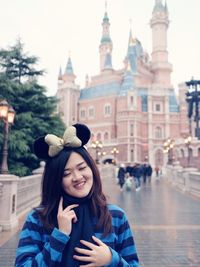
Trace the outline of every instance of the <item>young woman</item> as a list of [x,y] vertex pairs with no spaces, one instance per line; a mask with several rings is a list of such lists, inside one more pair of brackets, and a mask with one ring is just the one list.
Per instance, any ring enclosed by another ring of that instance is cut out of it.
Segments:
[[20,235],[19,245],[17,249],[15,265],[17,267],[41,266],[62,267],[91,267],[104,266],[113,267],[120,266],[127,267],[129,266],[136,267],[139,263],[132,233],[129,226],[126,216],[123,210],[116,206],[107,204],[106,198],[102,191],[102,186],[99,171],[94,161],[84,146],[88,141],[90,137],[90,131],[86,125],[80,124],[76,124],[67,128],[62,139],[52,135],[41,137],[35,141],[34,146],[35,154],[40,158],[46,160],[42,186],[42,199],[40,205],[29,213],[26,220]]

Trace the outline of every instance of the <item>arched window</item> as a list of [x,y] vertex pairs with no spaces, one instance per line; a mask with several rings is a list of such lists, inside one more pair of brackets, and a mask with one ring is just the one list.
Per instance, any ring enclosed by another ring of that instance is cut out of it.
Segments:
[[97,140],[100,141],[101,139],[101,133],[98,133],[97,136]]
[[184,150],[185,149],[181,149],[181,157],[184,158],[185,157]]
[[108,132],[105,132],[104,135],[104,139],[105,141],[109,139],[109,137]]

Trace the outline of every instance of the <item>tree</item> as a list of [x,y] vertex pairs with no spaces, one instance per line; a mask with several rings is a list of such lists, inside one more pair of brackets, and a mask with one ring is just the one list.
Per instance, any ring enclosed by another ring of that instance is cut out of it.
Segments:
[[24,45],[19,38],[14,46],[11,46],[9,50],[5,50],[5,49],[0,50],[0,56],[1,66],[4,71],[5,69],[5,73],[8,79],[19,81],[17,82],[21,83],[22,78],[26,78],[35,77],[43,74],[44,70],[36,70],[34,67],[38,61],[38,58],[34,56],[30,56],[29,57],[27,53],[24,53],[23,49]]
[[[43,74],[43,71],[39,71],[34,68],[34,64],[38,61],[36,57],[29,57],[23,52],[22,45],[20,45],[18,40],[16,45],[11,47],[7,50],[0,50],[0,64],[1,68],[0,79],[0,99],[6,99],[16,112],[15,121],[9,135],[9,172],[21,176],[27,175],[31,173],[33,169],[37,168],[39,164],[39,161],[34,154],[32,146],[36,137],[51,133],[62,136],[65,127],[58,115],[56,113],[56,109],[57,99],[54,97],[50,97],[46,96],[46,89],[38,83],[37,78],[38,76]],[[3,126],[1,122],[0,139],[0,146],[2,146],[2,128]]]

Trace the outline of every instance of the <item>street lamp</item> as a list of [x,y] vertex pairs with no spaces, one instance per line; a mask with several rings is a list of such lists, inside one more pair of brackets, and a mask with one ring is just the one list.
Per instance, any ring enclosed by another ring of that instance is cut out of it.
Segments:
[[[200,114],[199,106],[200,98],[200,80],[196,80],[192,79],[190,81],[186,82],[186,84],[188,88],[188,90],[186,94],[186,100],[188,104],[188,114],[190,129],[190,135],[191,133],[191,125],[192,115],[194,118],[195,123],[196,121],[195,135],[199,140],[200,138],[200,130],[199,126]],[[194,116],[193,114],[193,109],[195,112]]]
[[186,139],[185,137],[185,144],[187,148],[188,152],[188,159],[187,157],[188,160],[187,165],[189,168],[190,164],[190,146],[192,139],[191,135],[190,137],[189,135]]
[[97,165],[99,162],[99,153],[101,149],[103,146],[101,141],[97,140],[95,141],[93,141],[92,144],[92,148],[94,148],[96,153],[96,160],[95,158]]
[[6,100],[2,100],[0,103],[0,121],[1,119],[4,123],[3,138],[2,161],[0,172],[2,174],[8,174],[8,162],[7,164],[8,156],[8,144],[9,126],[11,124],[13,124],[15,115],[15,113],[14,109],[10,106],[9,105]]
[[119,152],[119,150],[115,147],[111,150],[111,154],[113,154],[114,160],[114,164],[116,164],[116,157]]
[[174,140],[173,140],[170,138],[169,138],[164,142],[163,147],[163,152],[168,154],[168,164],[173,164],[173,158],[174,160],[173,155]]

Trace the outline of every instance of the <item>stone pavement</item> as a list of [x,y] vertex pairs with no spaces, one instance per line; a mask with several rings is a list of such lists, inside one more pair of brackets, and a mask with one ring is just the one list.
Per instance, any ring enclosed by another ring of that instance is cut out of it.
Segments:
[[[140,267],[200,267],[200,199],[196,199],[190,196],[181,193],[170,187],[165,181],[164,177],[159,180],[153,179],[151,184],[142,185],[141,190],[137,192],[133,189],[129,193],[125,190],[121,192],[112,173],[111,169],[107,168],[103,173],[103,187],[109,201],[118,205],[126,211],[134,236],[140,260]],[[12,267],[14,262],[15,252],[18,240],[18,233],[14,233],[10,239],[0,247],[0,267]],[[2,238],[2,233],[0,233],[0,241]]]

